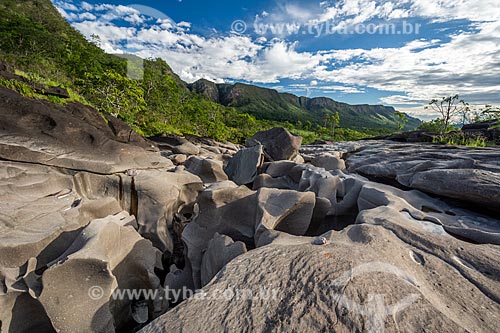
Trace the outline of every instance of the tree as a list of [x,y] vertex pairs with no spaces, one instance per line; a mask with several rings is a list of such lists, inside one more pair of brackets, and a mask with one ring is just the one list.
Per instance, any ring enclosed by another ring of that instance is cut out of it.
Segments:
[[405,127],[409,120],[407,115],[404,113],[397,111],[395,112],[396,118],[396,119],[399,131],[402,131],[404,127]]
[[340,116],[338,112],[338,111],[334,113],[326,113],[323,118],[325,126],[325,127],[330,128],[331,128],[331,134],[332,138],[334,137],[335,133],[335,128],[339,125],[340,121]]
[[425,107],[425,109],[430,109],[440,114],[443,122],[443,126],[441,128],[440,133],[445,135],[451,120],[456,116],[465,114],[470,111],[469,104],[463,100],[459,99],[459,95],[453,95],[455,96],[443,97],[442,96],[441,100],[435,99],[431,100],[428,106]]
[[310,120],[308,120],[305,122],[304,129],[304,130],[309,131],[313,130],[312,129],[313,124],[312,123]]
[[496,120],[497,123],[491,126],[490,129],[496,129],[500,128],[500,107],[498,107],[490,105],[485,105],[485,108],[481,110],[481,114],[485,119],[486,120]]

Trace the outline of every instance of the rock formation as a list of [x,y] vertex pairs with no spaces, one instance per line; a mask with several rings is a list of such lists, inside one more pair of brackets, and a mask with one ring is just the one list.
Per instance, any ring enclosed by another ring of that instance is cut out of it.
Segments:
[[280,128],[256,134],[245,147],[189,136],[159,135],[148,140],[139,136],[123,122],[108,115],[106,122],[94,109],[78,104],[59,106],[22,97],[11,90],[0,89],[0,324],[0,332],[177,332],[216,331],[287,332],[383,332],[498,332],[500,319],[499,247],[500,243],[500,173],[498,148],[471,148],[377,141],[318,144],[300,148],[301,139]]

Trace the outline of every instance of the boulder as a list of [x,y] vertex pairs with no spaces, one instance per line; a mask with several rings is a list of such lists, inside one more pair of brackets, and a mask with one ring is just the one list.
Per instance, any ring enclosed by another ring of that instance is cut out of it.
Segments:
[[172,163],[155,152],[147,151],[137,146],[119,142],[98,113],[94,110],[75,103],[65,106],[55,105],[46,101],[29,99],[11,90],[0,88],[0,114],[2,114],[2,123],[0,127],[0,157],[7,160],[42,164],[76,170],[83,170],[103,174],[122,172],[131,169],[143,169],[172,166]]
[[257,176],[258,172],[264,161],[263,146],[257,145],[250,148],[246,148],[239,151],[230,159],[224,170],[228,177],[236,183],[240,185],[244,185],[252,183]]
[[183,165],[187,160],[187,156],[183,154],[172,154],[174,155],[170,155],[169,157],[174,164],[177,165]]
[[268,158],[272,161],[287,160],[292,160],[297,157],[302,141],[302,137],[291,133],[283,128],[274,128],[266,131],[259,132],[247,140],[246,145],[250,147],[258,145],[262,145],[267,158]]
[[[113,299],[112,294],[117,288],[121,290],[138,290],[142,289],[155,290],[159,288],[159,280],[154,274],[157,250],[152,247],[151,243],[140,236],[132,226],[128,226],[127,212],[105,218],[92,221],[78,236],[73,243],[60,257],[54,260],[43,274],[43,290],[39,299],[54,327],[57,331],[72,332],[113,332],[129,325],[132,319],[134,302],[140,300],[134,300],[128,297]],[[149,309],[146,313],[146,321],[150,312],[152,320],[155,311],[162,311],[161,307],[156,309],[153,300],[149,300]]]
[[315,205],[315,194],[311,192],[300,192],[289,190],[282,190],[266,188],[261,188],[257,193],[256,229],[256,234],[255,238],[257,243],[262,232],[268,229],[282,231],[294,235],[304,235],[309,227],[312,218]]
[[341,159],[340,158],[330,154],[324,154],[322,155],[316,156],[311,162],[312,165],[323,168],[328,171],[333,170],[346,170],[345,161]]
[[161,170],[150,170],[147,172],[140,172],[134,179],[133,186],[131,190],[134,197],[132,199],[132,211],[137,217],[139,228],[139,233],[144,237],[152,241],[154,246],[163,252],[167,250],[172,253],[174,246],[171,231],[175,214],[193,214],[193,207],[197,199],[198,195],[203,189],[203,184],[198,177],[188,172],[172,172]]
[[204,183],[211,183],[228,180],[228,177],[224,171],[222,162],[217,161],[210,159],[201,158],[196,156],[192,156],[185,162],[186,170],[198,176],[202,179]]
[[214,237],[209,241],[207,249],[204,254],[203,257],[201,269],[201,285],[203,286],[207,285],[218,272],[228,263],[235,258],[247,251],[245,244],[242,242],[234,242],[230,237],[216,233],[215,233]]
[[191,142],[184,137],[182,137],[175,135],[167,135],[163,134],[148,138],[152,141],[158,144],[158,147],[162,150],[168,150],[176,154],[183,154],[189,156],[194,155],[198,155],[200,152],[200,148],[196,145]]
[[227,183],[226,187],[220,187],[208,188],[200,194],[197,203],[199,207],[198,215],[185,228],[182,234],[182,239],[186,245],[187,249],[187,257],[192,269],[194,285],[198,289],[201,285],[201,268],[204,251],[208,248],[209,241],[214,237],[215,233],[224,234],[236,241],[243,241],[249,249],[254,247],[255,221],[256,192],[253,191],[244,186],[235,188]]
[[[500,272],[496,247],[489,245],[474,245],[452,238],[431,234],[410,226],[405,228],[394,217],[399,212],[393,211],[364,217],[365,223],[351,226],[340,232],[330,232],[322,235],[322,242],[312,237],[281,237],[275,234],[266,236],[269,244],[241,255],[229,263],[213,282],[203,289],[203,296],[191,299],[158,318],[140,332],[144,333],[209,331],[213,332],[236,331],[242,327],[255,332],[363,332],[414,332],[418,331],[461,332],[473,331],[496,332],[498,327],[496,318],[500,312],[500,282],[495,278]],[[222,289],[234,297],[218,298],[216,302],[207,301],[220,294]]]
[[31,258],[39,257],[43,251],[43,256],[39,260],[39,264],[43,266],[49,259],[43,258],[61,254],[68,238],[93,219],[115,214],[122,210],[117,200],[111,197],[103,198],[96,200],[82,197],[74,183],[73,177],[56,169],[41,165],[0,161],[0,237],[0,267],[16,268],[22,266]]

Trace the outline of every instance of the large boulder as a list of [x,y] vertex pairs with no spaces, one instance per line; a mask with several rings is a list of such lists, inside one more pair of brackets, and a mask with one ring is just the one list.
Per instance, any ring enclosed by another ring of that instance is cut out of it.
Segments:
[[244,185],[252,183],[258,175],[258,172],[264,161],[263,148],[260,144],[250,148],[246,148],[239,151],[230,159],[224,170],[230,179],[240,185]]
[[[42,276],[43,288],[39,299],[52,323],[57,331],[72,332],[113,332],[131,324],[135,315],[135,300],[130,297],[112,298],[112,294],[117,288],[122,291],[131,290],[157,290],[160,286],[160,281],[154,274],[157,250],[153,248],[150,242],[142,238],[133,227],[134,222],[127,219],[128,213],[118,215],[92,221],[78,236],[67,250],[49,266]],[[139,323],[144,323],[154,315],[155,311],[161,311],[161,305],[154,304],[150,299],[144,315],[136,317]]]
[[[450,237],[431,234],[397,221],[399,212],[393,211],[363,217],[364,224],[351,226],[340,232],[330,232],[317,238],[270,235],[268,245],[241,255],[229,263],[217,278],[204,288],[202,294],[187,301],[154,321],[140,332],[144,333],[212,331],[210,332],[237,331],[242,327],[252,332],[384,332],[414,332],[418,331],[463,332],[471,331],[492,332],[498,331],[497,317],[500,312],[500,282],[495,278],[500,272],[496,247],[489,245],[473,245]],[[224,290],[227,297],[219,297]]]
[[225,265],[238,256],[246,252],[247,252],[246,245],[242,242],[239,241],[235,242],[229,237],[218,233],[215,233],[214,237],[209,241],[207,249],[203,257],[201,269],[201,285],[203,286],[207,285],[210,281]]
[[16,92],[0,87],[0,112],[2,119],[0,126],[0,157],[7,160],[42,164],[77,170],[83,170],[103,174],[122,172],[131,169],[146,169],[172,166],[171,162],[156,152],[151,152],[137,146],[120,142],[106,124],[101,116],[94,110],[80,104],[74,103],[67,106],[63,106],[52,104],[46,101],[29,99],[22,96]]
[[257,145],[262,145],[267,158],[272,161],[287,160],[292,160],[297,157],[302,141],[302,137],[291,133],[283,128],[275,128],[265,131],[259,132],[247,140],[246,145],[250,147]]
[[212,159],[203,158],[195,156],[191,156],[184,164],[187,170],[188,171],[198,176],[206,183],[211,183],[228,180],[228,176],[226,174],[223,169],[223,163]]
[[234,240],[244,242],[250,248],[254,247],[255,221],[255,207],[256,193],[244,186],[234,187],[228,183],[221,187],[210,187],[200,194],[198,199],[199,211],[198,215],[185,228],[182,234],[182,239],[186,245],[187,249],[187,257],[192,269],[194,285],[198,288],[201,286],[201,270],[203,255],[207,248],[210,241],[214,236],[217,233],[226,235]]
[[193,207],[197,199],[198,195],[203,189],[203,184],[198,177],[188,172],[171,172],[159,169],[160,170],[149,170],[146,172],[140,172],[134,178],[133,188],[131,190],[135,196],[132,200],[132,213],[137,216],[139,227],[139,233],[146,238],[152,241],[154,246],[163,251],[173,252],[174,245],[171,233],[173,226],[174,217],[179,214],[193,214]]
[[[56,256],[63,252],[68,237],[86,225],[90,220],[103,217],[120,212],[122,208],[117,200],[111,197],[91,199],[81,196],[72,176],[50,167],[33,164],[0,161],[0,267],[16,268],[22,266],[31,258],[37,258],[43,253],[43,257],[50,257],[49,253]],[[40,265],[47,264],[47,259],[39,258]]]
[[265,188],[260,188],[257,195],[256,228],[256,243],[262,232],[266,230],[276,230],[285,232],[294,235],[304,235],[308,229],[312,218],[315,205],[315,194],[312,192],[299,192],[291,190],[284,190]]

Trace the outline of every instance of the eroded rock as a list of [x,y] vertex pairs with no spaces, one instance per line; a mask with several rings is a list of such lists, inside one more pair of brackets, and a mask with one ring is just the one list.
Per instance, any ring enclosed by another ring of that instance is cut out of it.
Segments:
[[240,185],[251,184],[257,176],[259,168],[261,167],[264,161],[263,146],[257,145],[250,148],[246,148],[239,151],[229,160],[228,164],[224,170],[230,179]]
[[198,176],[202,179],[204,183],[211,183],[228,180],[228,176],[226,174],[223,169],[223,163],[215,160],[198,157],[194,156],[189,158],[185,165],[188,171]]
[[282,128],[275,128],[265,131],[259,132],[247,140],[247,146],[250,147],[258,145],[262,145],[264,148],[265,155],[272,161],[287,160],[292,160],[297,157],[302,141],[302,137],[293,134]]
[[216,233],[215,233],[214,237],[209,241],[207,249],[204,254],[203,257],[201,269],[201,285],[204,286],[209,283],[212,279],[225,265],[238,256],[246,252],[247,252],[246,245],[242,242],[234,242],[230,237]]

